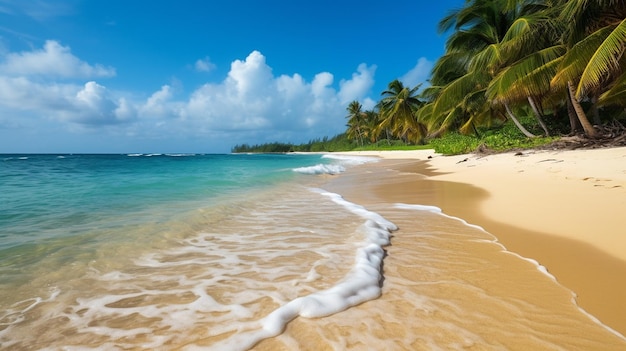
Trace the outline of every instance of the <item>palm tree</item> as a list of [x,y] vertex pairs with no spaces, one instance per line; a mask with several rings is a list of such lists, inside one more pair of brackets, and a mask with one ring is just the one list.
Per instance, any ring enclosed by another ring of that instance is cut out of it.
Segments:
[[560,31],[548,19],[553,9],[537,2],[529,2],[526,11],[512,23],[499,46],[497,52],[500,63],[500,69],[488,86],[486,92],[488,99],[494,104],[500,104],[506,106],[528,104],[533,112],[545,135],[549,136],[549,132],[543,120],[543,108],[542,104],[547,96],[551,93],[550,82],[556,71],[556,67],[560,59],[565,52],[565,47],[560,44],[559,35]]
[[[454,10],[439,22],[440,32],[453,31],[446,43],[446,53],[435,63],[429,85],[418,98],[416,89],[408,89],[398,81],[391,82],[378,106],[380,113],[378,126],[370,136],[376,136],[384,131],[406,140],[419,140],[427,129],[430,137],[436,137],[454,127],[464,133],[477,132],[477,126],[486,126],[499,120],[511,119],[523,133],[530,137],[534,136],[520,124],[515,114],[521,112],[534,114],[545,135],[550,134],[543,121],[543,117],[560,118],[566,110],[573,131],[582,127],[588,137],[596,137],[598,133],[588,119],[583,107],[591,104],[591,112],[598,116],[597,109],[618,113],[626,106],[626,54],[626,0],[467,0],[462,8]],[[406,102],[412,95],[419,103],[411,109]]]
[[588,98],[593,102],[597,101],[599,96],[610,88],[613,83],[621,81],[622,69],[622,58],[626,45],[626,5],[625,1],[605,0],[592,1],[578,0],[564,2],[562,14],[558,19],[568,18],[571,24],[563,34],[563,40],[569,48],[562,60],[557,73],[551,82],[554,87],[566,87],[579,120],[587,136],[594,137],[600,136],[589,121],[580,103],[583,99]]
[[434,135],[438,135],[452,126],[457,126],[463,133],[475,129],[476,124],[488,124],[495,119],[511,118],[524,134],[532,136],[517,120],[508,100],[496,100],[496,106],[486,98],[487,88],[494,77],[507,63],[503,58],[501,45],[523,12],[532,10],[531,1],[468,0],[463,8],[452,12],[439,23],[440,31],[444,32],[453,28],[455,32],[450,36],[446,44],[446,55],[437,62],[433,71],[433,80],[438,86],[438,92],[422,117],[430,122],[431,126],[436,126]]
[[347,108],[348,114],[348,124],[347,137],[350,139],[357,139],[360,145],[363,146],[363,129],[366,121],[364,112],[362,112],[362,106],[360,102],[353,100]]
[[418,121],[416,114],[417,110],[424,104],[418,98],[418,92],[420,85],[410,88],[404,86],[402,82],[396,79],[388,84],[388,89],[380,93],[383,97],[378,105],[380,113],[380,120],[376,130],[378,134],[384,131],[388,131],[393,135],[406,141],[417,143],[421,142],[426,134],[426,129],[424,125]]
[[370,142],[374,143],[378,141],[379,134],[376,133],[377,126],[379,122],[379,117],[380,117],[378,112],[374,110],[365,110],[364,115],[363,135],[368,138]]

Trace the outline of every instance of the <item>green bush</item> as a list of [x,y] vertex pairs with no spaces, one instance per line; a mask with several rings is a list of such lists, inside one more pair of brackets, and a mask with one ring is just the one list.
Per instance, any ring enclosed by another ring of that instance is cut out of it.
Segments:
[[[434,148],[436,152],[446,155],[450,155],[468,153],[475,151],[482,145],[490,150],[497,151],[502,151],[518,149],[527,149],[547,144],[559,138],[556,137],[546,137],[528,138],[516,127],[511,120],[501,125],[495,127],[478,129],[478,135],[463,135],[457,132],[450,132],[442,137],[430,140],[430,145]],[[536,123],[532,117],[521,118],[521,123],[534,134],[540,135],[542,131],[537,129]]]

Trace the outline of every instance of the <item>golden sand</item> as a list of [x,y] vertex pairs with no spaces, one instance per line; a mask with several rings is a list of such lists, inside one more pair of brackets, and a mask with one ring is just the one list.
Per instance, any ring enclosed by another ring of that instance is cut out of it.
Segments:
[[[522,158],[509,154],[483,157],[471,155],[448,157],[436,156],[431,151],[374,153],[384,159],[377,163],[356,167],[330,181],[322,187],[380,214],[400,227],[393,237],[384,260],[384,278],[381,297],[328,317],[317,319],[295,318],[281,336],[264,340],[255,346],[254,350],[325,350],[338,349],[361,350],[383,349],[394,350],[501,350],[625,350],[626,342],[623,334],[625,261],[612,251],[624,241],[617,234],[623,226],[620,218],[604,216],[605,222],[596,225],[596,234],[608,248],[584,242],[595,237],[586,234],[581,223],[597,212],[623,208],[624,176],[610,177],[595,167],[588,177],[599,177],[613,186],[601,188],[563,167],[558,174],[555,167],[569,161],[557,162],[549,167],[544,159],[556,159],[560,153],[535,154]],[[447,214],[464,219],[487,230],[468,226],[460,220],[425,211],[413,211],[394,207],[396,203],[439,206]],[[567,216],[567,223],[559,223],[560,215],[550,215],[565,208],[569,210],[574,199],[582,200],[585,209]],[[595,160],[603,156],[611,164],[623,159],[625,149],[620,149],[615,159],[602,153],[582,153]],[[589,203],[603,199],[600,207],[589,207]],[[536,260],[551,273],[545,274],[537,263],[524,257]],[[568,153],[580,165],[583,159]],[[559,174],[571,182],[549,175]],[[578,295],[578,304],[573,300],[574,292]],[[576,196],[564,196],[572,191]]]
[[[383,165],[405,175],[387,184],[379,184],[377,194],[391,201],[409,201],[441,207],[445,213],[462,218],[483,228],[494,235],[508,250],[538,261],[563,285],[576,293],[578,305],[621,334],[626,336],[626,197],[626,147],[609,149],[564,151],[529,151],[519,154],[440,156],[431,150],[415,151],[363,152],[356,154],[377,156],[395,161]],[[425,174],[429,178],[425,179],[418,174]]]

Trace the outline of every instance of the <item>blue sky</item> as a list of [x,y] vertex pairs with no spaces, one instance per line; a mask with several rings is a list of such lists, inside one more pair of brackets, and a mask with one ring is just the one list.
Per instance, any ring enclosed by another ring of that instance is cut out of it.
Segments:
[[435,60],[444,52],[445,36],[437,34],[437,23],[450,10],[463,5],[464,0],[414,1],[327,0],[307,1],[268,0],[264,1],[116,0],[0,0],[0,153],[76,153],[173,152],[214,153],[229,152],[233,145],[243,143],[255,144],[276,141],[298,143],[325,136],[333,136],[345,130],[346,107],[350,101],[357,100],[371,108],[391,80],[398,79],[411,86],[425,81]]

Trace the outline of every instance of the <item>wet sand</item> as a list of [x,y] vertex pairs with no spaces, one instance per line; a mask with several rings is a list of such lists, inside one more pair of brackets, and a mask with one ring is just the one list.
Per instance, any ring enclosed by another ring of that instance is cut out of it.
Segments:
[[[560,237],[528,231],[510,226],[492,227],[479,205],[491,197],[486,190],[469,184],[435,179],[443,175],[428,162],[419,158],[426,154],[412,155],[402,154],[396,159],[388,159],[350,169],[342,175],[330,178],[322,187],[383,216],[397,225],[400,229],[394,233],[383,265],[382,296],[328,317],[310,319],[299,317],[290,322],[282,335],[259,342],[253,350],[329,350],[338,349],[361,350],[466,350],[626,350],[626,340],[614,325],[598,320],[575,304],[572,289],[555,280],[553,269],[544,267],[503,247],[499,230],[514,238],[521,234],[525,240],[538,240],[528,246],[550,249],[547,238],[555,238],[558,252],[577,246]],[[397,207],[398,203],[407,204],[438,205],[447,214],[467,219],[472,224],[484,226],[490,233],[454,218],[414,206]],[[607,258],[611,256],[599,251],[594,253],[590,246],[582,243],[583,257]],[[565,257],[558,261],[566,264]]]
[[512,153],[496,155],[466,155],[447,157],[437,155],[431,150],[402,152],[364,152],[356,154],[378,156],[388,159],[382,166],[401,175],[378,184],[374,178],[370,180],[377,196],[386,201],[415,203],[438,206],[446,213],[482,227],[496,237],[508,250],[538,261],[563,285],[575,293],[577,304],[586,311],[617,332],[626,335],[626,219],[623,212],[626,207],[626,148],[595,150],[527,152],[519,156]]

